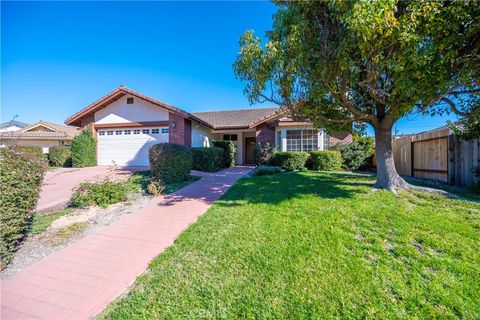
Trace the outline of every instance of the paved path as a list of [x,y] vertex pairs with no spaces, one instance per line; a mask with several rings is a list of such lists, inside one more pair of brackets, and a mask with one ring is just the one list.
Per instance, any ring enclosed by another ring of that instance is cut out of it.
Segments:
[[125,291],[145,269],[152,259],[173,243],[177,236],[198,218],[240,178],[249,172],[252,168],[238,167],[211,174],[204,174],[203,178],[147,207],[143,208],[136,213],[127,216],[83,238],[19,272],[1,284],[1,319],[88,319],[98,314],[113,300]]
[[94,166],[96,167],[76,168],[62,168],[52,171],[48,171],[45,175],[38,201],[36,211],[41,212],[59,209],[65,206],[70,200],[74,188],[78,186],[83,182],[92,182],[104,179],[108,177],[113,180],[120,179],[127,179],[133,171],[146,170],[146,167],[124,167],[102,166]]

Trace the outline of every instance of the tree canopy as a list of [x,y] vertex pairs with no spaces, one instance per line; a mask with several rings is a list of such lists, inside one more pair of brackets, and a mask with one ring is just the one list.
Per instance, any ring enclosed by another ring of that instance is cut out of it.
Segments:
[[392,0],[366,1],[275,1],[279,8],[273,18],[272,30],[267,33],[265,43],[251,30],[245,32],[240,39],[240,49],[234,67],[237,77],[246,82],[245,93],[252,103],[269,101],[288,108],[293,117],[307,118],[320,127],[337,130],[354,122],[371,124],[376,131],[377,145],[385,146],[381,151],[387,159],[391,154],[390,138],[392,125],[401,117],[413,112],[428,114],[441,114],[449,111],[465,117],[474,117],[480,111],[480,6],[477,1],[396,1]]

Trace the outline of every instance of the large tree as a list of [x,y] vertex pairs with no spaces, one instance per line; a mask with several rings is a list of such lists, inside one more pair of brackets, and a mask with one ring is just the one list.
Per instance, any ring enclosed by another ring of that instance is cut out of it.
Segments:
[[429,114],[453,112],[462,116],[475,118],[480,109],[479,87],[480,61],[480,4],[476,1],[380,1],[275,1],[279,8],[273,17],[273,28],[267,34],[265,43],[251,31],[245,31],[240,40],[240,49],[234,67],[237,77],[246,82],[245,92],[251,103],[269,101],[286,108],[296,118],[308,118],[318,126],[333,130],[348,126],[352,123],[367,123],[374,127],[375,135],[377,170],[377,188],[395,189],[412,187],[398,175],[395,169],[391,145],[392,127],[399,118],[414,112]]

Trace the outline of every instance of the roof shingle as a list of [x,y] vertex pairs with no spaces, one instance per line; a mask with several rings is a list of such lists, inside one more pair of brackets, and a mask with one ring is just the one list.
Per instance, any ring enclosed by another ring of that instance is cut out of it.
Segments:
[[210,124],[215,128],[230,127],[247,127],[261,119],[265,118],[274,114],[280,110],[279,108],[262,108],[258,109],[252,109],[232,110],[222,111],[200,112],[192,112],[193,115]]

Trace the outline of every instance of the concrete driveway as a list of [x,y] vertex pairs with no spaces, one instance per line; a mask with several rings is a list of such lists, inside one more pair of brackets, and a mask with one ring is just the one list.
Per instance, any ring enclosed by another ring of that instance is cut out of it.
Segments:
[[133,172],[147,170],[147,167],[125,167],[103,166],[94,166],[96,167],[78,168],[63,168],[47,172],[44,178],[36,210],[38,212],[45,212],[60,209],[65,206],[70,200],[74,189],[84,182],[94,182],[104,180],[108,178],[112,180],[127,179]]

